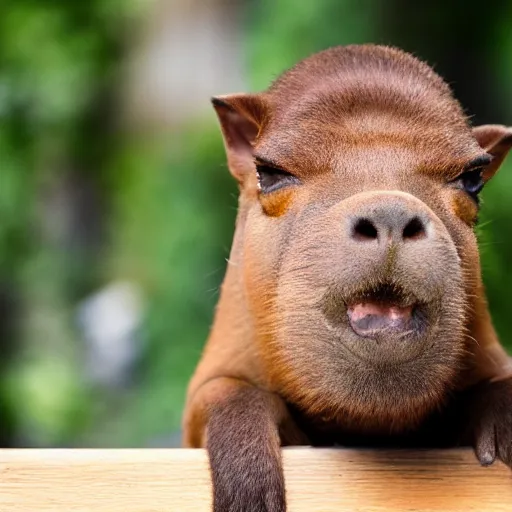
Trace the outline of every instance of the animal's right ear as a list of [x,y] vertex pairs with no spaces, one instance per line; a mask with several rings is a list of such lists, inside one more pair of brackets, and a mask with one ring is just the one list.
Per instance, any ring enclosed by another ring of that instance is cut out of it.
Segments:
[[220,122],[230,171],[239,183],[243,183],[246,177],[254,172],[253,146],[266,118],[267,106],[262,96],[257,94],[235,94],[224,96],[212,97],[212,102]]
[[484,170],[483,177],[486,182],[494,176],[507,155],[512,146],[512,128],[501,125],[482,125],[473,128],[473,134],[482,148],[494,158]]

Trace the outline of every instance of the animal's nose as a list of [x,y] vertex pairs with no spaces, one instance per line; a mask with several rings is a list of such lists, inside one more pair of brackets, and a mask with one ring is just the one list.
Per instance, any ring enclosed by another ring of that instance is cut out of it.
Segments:
[[406,243],[418,241],[428,237],[428,220],[422,211],[417,210],[404,202],[397,200],[389,200],[384,204],[366,205],[364,209],[352,217],[351,222],[351,231],[350,236],[355,241],[363,243],[371,242],[386,243],[390,241],[397,243]]

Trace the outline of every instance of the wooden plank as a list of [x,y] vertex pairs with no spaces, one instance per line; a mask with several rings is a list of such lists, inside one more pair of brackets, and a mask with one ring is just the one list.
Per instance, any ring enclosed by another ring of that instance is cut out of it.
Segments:
[[[461,511],[496,512],[512,510],[512,473],[500,462],[488,468],[480,467],[470,450],[432,451],[384,451],[295,448],[283,450],[289,512],[394,511]],[[206,456],[204,450],[0,450],[0,512],[192,512],[209,511],[211,506],[211,487]]]

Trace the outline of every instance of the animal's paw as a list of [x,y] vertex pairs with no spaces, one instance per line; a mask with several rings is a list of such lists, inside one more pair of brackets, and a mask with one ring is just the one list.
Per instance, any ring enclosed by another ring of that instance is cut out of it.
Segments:
[[270,459],[256,453],[252,455],[241,452],[226,451],[211,454],[214,497],[214,512],[286,512],[284,481],[279,467]]
[[504,381],[489,383],[478,391],[471,411],[474,448],[477,457],[482,465],[487,466],[491,464],[498,458],[512,468],[512,378]]

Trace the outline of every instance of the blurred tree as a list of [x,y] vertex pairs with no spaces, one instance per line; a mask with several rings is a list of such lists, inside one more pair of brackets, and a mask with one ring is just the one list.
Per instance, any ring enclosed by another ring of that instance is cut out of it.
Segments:
[[248,66],[253,88],[264,89],[274,79],[286,69],[311,54],[331,46],[351,44],[360,44],[374,40],[377,34],[376,28],[380,14],[380,0],[318,0],[314,2],[299,2],[292,0],[265,0],[257,1],[251,0],[248,4],[246,15]]
[[[85,293],[98,279],[94,259],[101,241],[101,195],[109,195],[100,171],[103,158],[109,147],[108,110],[102,101],[112,89],[114,75],[110,74],[118,61],[121,47],[122,15],[130,13],[130,3],[111,0],[83,2],[19,0],[5,0],[0,9],[0,150],[1,159],[0,214],[0,285],[9,304],[13,295],[19,297],[18,325],[1,334],[9,338],[18,332],[17,355],[9,368],[4,368],[2,388],[6,406],[16,421],[21,443],[62,443],[80,428],[78,411],[85,410],[85,392],[79,379],[79,351],[71,324],[72,301]],[[16,317],[2,310],[0,322],[4,324]]]

